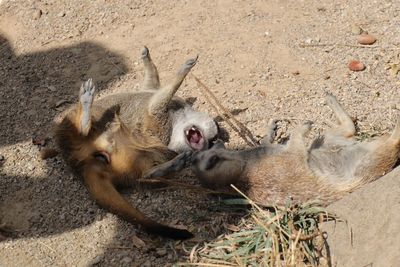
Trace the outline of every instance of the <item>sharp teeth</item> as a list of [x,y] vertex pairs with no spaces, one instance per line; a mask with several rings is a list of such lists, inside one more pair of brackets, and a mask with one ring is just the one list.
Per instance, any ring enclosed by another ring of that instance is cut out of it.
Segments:
[[185,133],[187,136],[189,134],[189,130],[186,130]]
[[196,131],[196,128],[194,127],[192,127],[191,130]]

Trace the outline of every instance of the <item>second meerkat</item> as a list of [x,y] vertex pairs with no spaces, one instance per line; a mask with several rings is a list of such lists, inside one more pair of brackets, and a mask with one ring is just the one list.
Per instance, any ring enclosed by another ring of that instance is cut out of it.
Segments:
[[56,127],[55,134],[57,142],[64,156],[73,170],[82,177],[91,195],[99,205],[132,223],[139,224],[148,232],[176,239],[184,239],[193,236],[189,231],[171,227],[158,223],[144,215],[121,196],[116,187],[131,184],[133,180],[140,178],[145,171],[174,157],[177,153],[185,151],[206,149],[218,133],[218,127],[216,123],[209,115],[195,111],[181,99],[174,96],[187,74],[196,63],[197,58],[187,60],[179,70],[171,83],[161,87],[157,69],[150,57],[149,50],[145,47],[142,53],[142,58],[145,69],[144,83],[141,90],[137,92],[113,94],[94,101],[95,86],[90,79],[82,85],[78,103],[68,111],[62,120]]
[[355,140],[354,136],[356,132],[354,123],[333,95],[327,95],[326,100],[338,120],[336,126],[330,129],[322,136],[314,140],[310,147],[305,146],[304,135],[311,129],[311,123],[307,123],[298,127],[291,135],[287,145],[272,144],[275,127],[274,122],[269,125],[267,134],[262,145],[258,147],[242,150],[226,150],[221,141],[208,150],[192,153],[184,153],[148,172],[146,177],[155,177],[165,175],[170,172],[178,171],[186,166],[192,165],[195,173],[202,185],[209,188],[226,191],[231,189],[230,184],[234,184],[254,201],[265,205],[284,204],[290,198],[295,202],[318,200],[325,205],[337,200],[365,184],[376,180],[393,169],[399,157],[400,147],[400,119],[398,118],[393,132],[369,142],[360,142]]

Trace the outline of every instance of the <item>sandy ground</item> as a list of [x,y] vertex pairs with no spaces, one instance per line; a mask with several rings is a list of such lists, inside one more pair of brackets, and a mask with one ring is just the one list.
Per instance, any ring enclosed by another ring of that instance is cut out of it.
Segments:
[[[295,0],[239,1],[59,1],[53,0],[31,1],[0,1],[0,220],[14,230],[13,237],[0,243],[0,266],[167,266],[185,257],[185,245],[148,236],[135,227],[98,208],[90,199],[81,182],[74,177],[59,157],[43,161],[38,156],[40,147],[32,143],[32,137],[47,138],[45,147],[53,147],[51,128],[53,119],[75,101],[80,83],[89,77],[93,78],[101,91],[99,95],[137,89],[143,76],[139,55],[142,46],[147,44],[159,69],[162,81],[167,81],[178,67],[188,58],[198,54],[201,58],[192,72],[209,86],[227,108],[241,110],[236,117],[258,136],[263,136],[265,126],[270,118],[284,119],[278,136],[283,139],[294,125],[306,119],[315,121],[315,133],[325,126],[331,115],[323,99],[326,91],[332,92],[357,121],[357,125],[363,136],[369,136],[390,131],[400,108],[399,74],[395,71],[400,62],[399,1],[343,1],[303,1]],[[197,234],[197,241],[210,239],[226,230],[225,224],[234,222],[238,217],[222,211],[216,202],[197,192],[179,189],[163,190],[132,189],[124,191],[131,202],[152,217],[167,223],[186,226]],[[188,78],[179,91],[180,96],[197,98],[195,106],[202,111],[213,112],[192,79]],[[374,46],[362,47],[356,43],[356,34],[361,29],[367,31],[378,39]],[[350,72],[346,66],[351,59],[361,60],[367,68],[360,72]],[[239,137],[227,127],[231,134],[229,146],[236,147],[244,145]],[[189,176],[181,178],[194,182]]]

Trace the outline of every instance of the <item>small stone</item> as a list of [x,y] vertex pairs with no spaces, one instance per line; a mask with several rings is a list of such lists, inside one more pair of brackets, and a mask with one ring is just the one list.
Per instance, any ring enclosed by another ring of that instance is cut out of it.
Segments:
[[38,136],[34,136],[32,139],[32,143],[35,145],[44,146],[46,143],[46,139],[45,137],[41,135],[36,135]]
[[56,15],[59,17],[63,17],[67,14],[63,11],[60,12]]
[[142,266],[145,267],[151,267],[152,265],[150,260],[146,260],[143,264],[142,262]]
[[376,42],[376,38],[373,36],[367,33],[363,33],[358,36],[357,37],[357,41],[359,44],[366,45],[371,45]]
[[358,35],[362,33],[364,31],[357,25],[352,25],[351,32],[356,35]]
[[34,9],[32,16],[33,19],[36,20],[40,19],[41,15],[42,15],[42,11],[39,9]]
[[132,238],[133,244],[136,248],[140,249],[145,247],[146,246],[145,242],[136,235],[133,235]]
[[162,256],[161,257],[166,255],[167,254],[167,250],[164,248],[160,248],[156,249],[156,252],[158,256]]
[[124,257],[121,261],[123,263],[131,263],[133,261],[132,258],[128,257]]
[[359,61],[353,60],[349,62],[348,67],[351,71],[363,71],[365,69],[365,65],[361,62]]

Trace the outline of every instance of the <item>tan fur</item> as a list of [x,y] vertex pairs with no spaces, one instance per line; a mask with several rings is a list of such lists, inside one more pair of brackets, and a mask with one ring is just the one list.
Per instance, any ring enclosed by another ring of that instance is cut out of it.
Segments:
[[204,186],[226,190],[230,190],[230,183],[234,184],[242,190],[253,200],[266,205],[277,204],[285,204],[290,198],[295,202],[318,200],[325,205],[337,200],[361,186],[377,179],[389,172],[398,160],[400,148],[400,121],[397,122],[396,127],[391,136],[383,136],[371,142],[358,142],[354,140],[355,129],[354,124],[333,96],[328,95],[327,100],[329,105],[335,113],[339,123],[336,127],[329,130],[323,137],[316,140],[310,148],[306,147],[303,138],[310,128],[310,124],[305,124],[294,131],[287,145],[279,145],[270,143],[271,137],[266,138],[267,142],[264,146],[253,149],[238,151],[230,151],[223,148],[214,148],[198,153],[194,160],[194,170],[200,181]]
[[[65,116],[57,126],[55,135],[59,146],[68,162],[74,171],[83,178],[91,195],[99,205],[129,221],[140,225],[148,232],[178,239],[183,239],[193,236],[190,232],[162,225],[150,219],[129,204],[116,190],[116,186],[130,184],[136,179],[140,178],[145,171],[174,157],[178,151],[172,151],[168,147],[172,131],[176,127],[173,123],[173,115],[179,110],[183,112],[190,110],[191,114],[197,113],[181,100],[173,96],[188,72],[196,64],[196,59],[188,60],[178,72],[173,82],[165,87],[159,88],[158,74],[155,66],[152,62],[147,48],[145,48],[142,55],[145,67],[145,81],[143,90],[136,93],[114,94],[93,102],[94,86],[91,80],[84,83],[81,88],[79,102],[67,112]],[[203,134],[204,146],[208,146],[208,140],[214,137],[218,133],[216,123],[207,114],[202,114],[202,121],[191,122],[190,117],[179,126],[195,127]],[[180,136],[174,144],[183,151],[192,149],[185,139],[184,129],[178,128]],[[206,130],[200,123],[205,123],[209,126]]]

